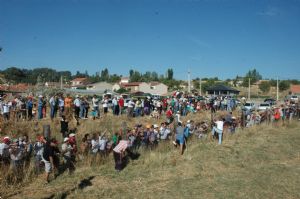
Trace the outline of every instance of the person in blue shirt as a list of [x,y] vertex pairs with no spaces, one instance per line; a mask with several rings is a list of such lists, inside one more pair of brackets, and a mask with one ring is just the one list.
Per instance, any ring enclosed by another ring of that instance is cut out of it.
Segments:
[[31,120],[33,116],[32,112],[33,106],[33,104],[32,97],[29,97],[26,105],[27,106],[27,110],[28,120]]
[[43,103],[44,105],[43,101],[43,97],[44,96],[40,95],[38,101],[38,119],[42,119],[43,117],[43,111],[42,113],[43,109]]

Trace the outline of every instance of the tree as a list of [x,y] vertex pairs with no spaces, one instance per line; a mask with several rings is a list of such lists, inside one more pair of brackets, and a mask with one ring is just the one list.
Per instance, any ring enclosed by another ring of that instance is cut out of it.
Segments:
[[194,89],[200,89],[200,84],[199,80],[194,80],[193,83]]
[[259,89],[263,92],[266,93],[270,91],[271,85],[269,81],[264,81],[259,85]]
[[284,91],[290,88],[290,83],[289,82],[284,80],[285,81],[280,81],[279,85],[279,89],[280,91]]
[[101,71],[101,73],[100,77],[101,81],[108,81],[110,76],[109,73],[108,69],[106,67],[105,69]]
[[257,82],[257,81],[262,79],[262,77],[256,69],[252,69],[254,70],[249,70],[245,76],[243,80],[243,84],[241,84],[245,87],[248,87],[248,82],[250,77],[250,84],[252,85]]
[[173,69],[169,68],[167,71],[167,78],[168,80],[172,80],[173,78]]
[[130,77],[130,82],[140,82],[142,80],[142,76],[141,76],[140,72],[136,71],[134,71]]

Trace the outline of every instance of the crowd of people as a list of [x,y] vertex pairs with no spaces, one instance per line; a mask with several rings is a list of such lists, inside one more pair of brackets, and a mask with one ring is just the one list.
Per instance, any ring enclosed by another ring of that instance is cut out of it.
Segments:
[[[211,137],[218,139],[218,144],[222,144],[224,132],[233,133],[239,128],[245,128],[265,122],[273,123],[273,122],[290,120],[300,117],[299,104],[288,100],[283,104],[261,112],[244,109],[237,100],[231,97],[218,96],[205,99],[176,92],[174,95],[161,99],[146,98],[126,101],[123,97],[104,98],[100,100],[94,95],[90,101],[85,97],[75,96],[74,100],[71,96],[51,95],[48,101],[41,95],[36,99],[31,96],[26,98],[18,97],[10,101],[2,98],[0,104],[2,116],[4,122],[11,120],[11,114],[15,117],[15,121],[39,119],[46,117],[46,108],[50,107],[50,118],[61,117],[61,130],[63,143],[59,144],[57,140],[51,137],[50,132],[36,135],[35,141],[31,141],[26,134],[17,139],[12,139],[7,136],[3,137],[0,146],[0,155],[1,169],[9,167],[20,173],[34,161],[35,172],[39,174],[44,166],[46,182],[49,182],[49,174],[53,171],[57,174],[62,171],[68,170],[71,174],[75,169],[76,161],[83,160],[88,156],[106,158],[112,153],[115,161],[115,168],[118,172],[123,169],[128,157],[134,159],[139,156],[140,149],[153,150],[160,144],[170,140],[175,146],[180,148],[180,154],[184,153],[188,140],[192,137],[203,139],[210,135],[209,131],[211,130]],[[102,103],[101,114],[105,115],[109,112],[116,116],[126,113],[128,117],[140,117],[144,116],[165,119],[161,124],[137,124],[131,128],[118,130],[109,134],[105,132],[91,132],[86,134],[81,138],[68,128],[68,121],[74,117],[78,121],[89,117],[89,110],[92,106],[90,118],[95,119],[100,117],[100,107]],[[198,112],[208,112],[211,116],[211,121],[196,122],[192,120],[184,121],[187,114],[194,114]],[[239,111],[233,113],[239,107]]]

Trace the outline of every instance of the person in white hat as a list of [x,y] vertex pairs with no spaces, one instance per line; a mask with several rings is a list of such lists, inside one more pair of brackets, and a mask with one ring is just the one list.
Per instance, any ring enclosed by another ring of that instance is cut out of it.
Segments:
[[72,158],[74,154],[73,153],[73,148],[69,142],[69,138],[67,137],[65,138],[64,139],[64,143],[62,145],[62,152],[63,158],[65,169],[68,169],[69,175],[73,170],[74,172],[75,167],[74,166],[73,158]]

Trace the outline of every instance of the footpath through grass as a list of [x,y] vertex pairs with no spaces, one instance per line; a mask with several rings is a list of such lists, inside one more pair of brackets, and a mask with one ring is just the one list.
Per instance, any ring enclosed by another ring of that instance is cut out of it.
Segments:
[[225,138],[223,145],[219,146],[213,141],[191,140],[188,144],[188,149],[183,156],[179,156],[179,151],[174,149],[170,142],[161,146],[153,151],[141,152],[140,159],[130,162],[122,172],[115,172],[112,156],[105,165],[91,167],[80,165],[73,175],[63,174],[49,184],[45,186],[41,177],[14,193],[9,193],[10,197],[15,198],[126,198],[251,198],[300,198],[300,125],[298,121],[285,127],[260,126],[245,130]]

